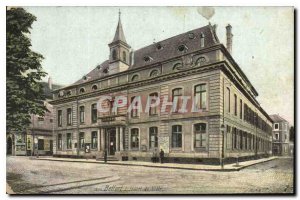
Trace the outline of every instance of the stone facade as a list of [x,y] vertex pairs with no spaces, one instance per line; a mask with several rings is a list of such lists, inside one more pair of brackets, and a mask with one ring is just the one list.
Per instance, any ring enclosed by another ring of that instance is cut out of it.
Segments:
[[290,127],[288,121],[278,115],[273,114],[275,115],[270,115],[273,121],[272,133],[273,135],[273,148],[272,146],[273,155],[281,156],[285,156],[293,154],[289,151],[294,148],[291,147],[290,149]]
[[[219,41],[215,31],[216,26],[208,25],[156,43],[135,51],[129,51],[130,46],[126,42],[120,20],[111,48],[117,48],[117,52],[122,52],[115,60],[113,55],[109,55],[109,60],[104,62],[75,83],[69,86],[53,92],[54,98],[51,102],[54,110],[54,133],[53,150],[55,156],[82,157],[102,157],[105,149],[110,155],[122,160],[150,160],[153,155],[154,150],[164,149],[167,162],[201,162],[207,160],[219,162],[221,158],[228,160],[237,157],[249,158],[256,156],[270,155],[272,138],[271,133],[272,121],[256,100],[257,93],[250,82],[231,56],[228,50]],[[201,112],[172,112],[170,106],[164,113],[159,106],[155,114],[143,111],[134,116],[126,111],[133,97],[140,97],[144,107],[148,96],[154,93],[162,100],[166,95],[171,102],[173,91],[179,88],[182,96],[194,97],[200,84],[202,88],[201,99]],[[100,98],[107,95],[112,97],[127,96],[127,106],[120,108],[115,112],[110,111],[106,113],[97,111],[97,120],[93,120],[93,105],[97,104]],[[71,110],[71,122],[68,113],[67,109]],[[224,134],[220,127],[225,126]],[[230,31],[230,36],[232,41],[232,35]]]

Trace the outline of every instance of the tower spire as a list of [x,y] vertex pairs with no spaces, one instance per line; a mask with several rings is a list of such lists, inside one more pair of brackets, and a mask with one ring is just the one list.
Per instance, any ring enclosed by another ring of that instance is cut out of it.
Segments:
[[112,42],[112,43],[117,41],[121,41],[127,44],[123,30],[121,20],[121,13],[120,8],[118,14],[119,14],[119,18],[117,27],[114,38]]

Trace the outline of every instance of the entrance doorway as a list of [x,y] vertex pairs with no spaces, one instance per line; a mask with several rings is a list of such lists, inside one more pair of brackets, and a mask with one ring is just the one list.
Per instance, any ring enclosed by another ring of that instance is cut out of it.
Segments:
[[7,142],[7,155],[12,155],[12,141],[11,137],[8,137]]
[[108,155],[115,155],[116,149],[116,129],[114,128],[110,128],[112,129],[107,129],[107,139],[108,137],[107,141],[108,151]]

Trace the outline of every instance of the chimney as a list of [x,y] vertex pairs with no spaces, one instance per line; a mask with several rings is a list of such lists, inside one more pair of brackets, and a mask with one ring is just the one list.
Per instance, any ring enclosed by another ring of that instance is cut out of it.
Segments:
[[232,27],[229,23],[226,27],[226,47],[229,53],[231,54],[232,52],[232,40],[233,36],[232,31]]
[[48,81],[48,85],[50,90],[52,90],[52,80],[51,76],[49,76]]

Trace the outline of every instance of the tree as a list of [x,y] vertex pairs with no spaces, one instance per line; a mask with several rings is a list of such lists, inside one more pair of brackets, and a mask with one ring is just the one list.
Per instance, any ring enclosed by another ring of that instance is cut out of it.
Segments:
[[43,116],[47,110],[43,102],[45,99],[43,92],[43,87],[40,82],[43,77],[48,74],[42,70],[41,62],[44,56],[31,50],[31,42],[28,36],[30,33],[31,26],[34,21],[36,21],[36,17],[26,11],[22,8],[8,8],[6,12],[6,68],[7,72],[6,77],[6,118],[7,134],[13,130],[18,131],[24,130],[31,122],[31,115],[35,114]]
[[290,141],[294,141],[295,137],[295,135],[294,126],[291,126],[290,129]]

